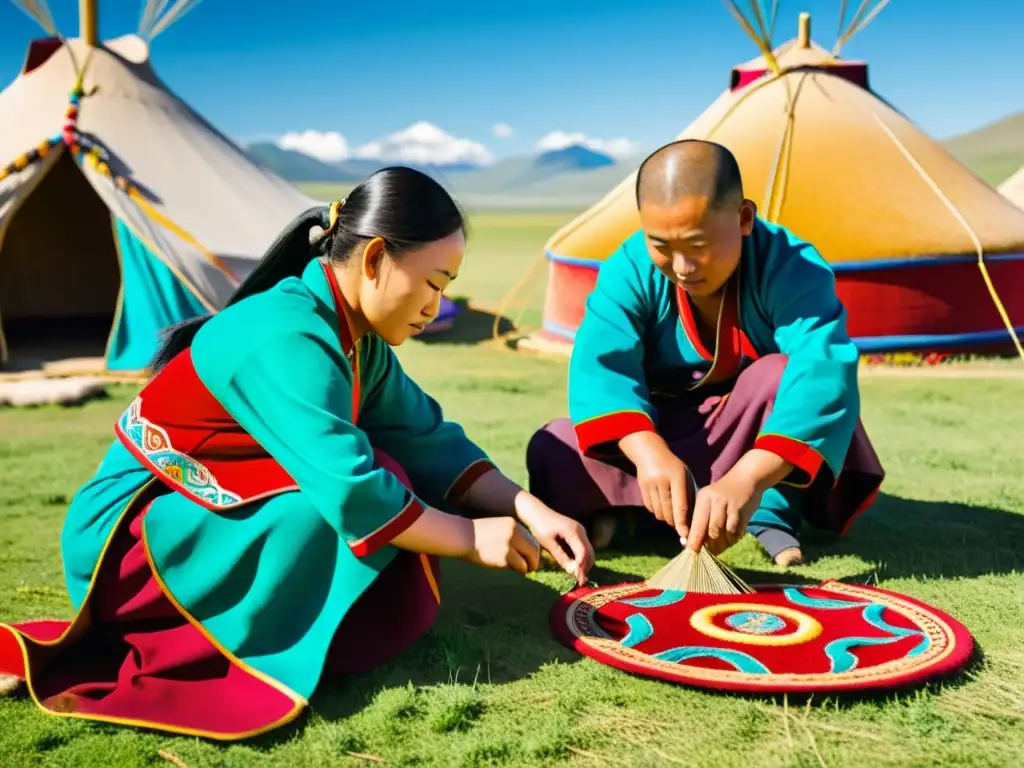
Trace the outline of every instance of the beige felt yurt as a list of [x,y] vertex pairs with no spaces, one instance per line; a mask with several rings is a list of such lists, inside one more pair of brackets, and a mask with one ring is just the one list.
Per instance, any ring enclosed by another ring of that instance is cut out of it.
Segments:
[[[974,350],[1013,343],[1024,328],[1024,212],[975,175],[914,123],[870,88],[867,63],[839,58],[839,48],[869,21],[882,6],[865,3],[831,51],[812,42],[810,15],[801,13],[798,38],[773,49],[764,22],[754,13],[736,14],[763,54],[733,69],[725,92],[676,138],[702,138],[729,147],[741,166],[746,196],[757,203],[761,217],[780,223],[814,244],[834,267],[849,317],[849,330],[862,352]],[[542,330],[521,342],[527,348],[568,354],[601,264],[639,228],[634,172],[591,208],[558,230],[546,244],[549,278]]]
[[6,366],[62,346],[99,356],[99,367],[114,371],[144,369],[156,348],[159,330],[180,320],[220,308],[284,226],[314,201],[256,162],[172,92],[160,79],[150,59],[149,42],[193,3],[174,3],[161,15],[154,12],[168,4],[148,1],[139,33],[101,42],[96,37],[96,2],[82,0],[82,35],[74,39],[61,38],[43,4],[24,4],[51,36],[30,43],[23,70],[0,95],[0,357]]

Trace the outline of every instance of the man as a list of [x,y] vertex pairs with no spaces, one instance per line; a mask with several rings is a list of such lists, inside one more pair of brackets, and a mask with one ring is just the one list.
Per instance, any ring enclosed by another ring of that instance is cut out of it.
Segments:
[[744,196],[738,163],[726,148],[704,140],[677,140],[646,158],[637,175],[636,194],[642,229],[626,240],[602,267],[576,338],[569,371],[569,417],[548,424],[533,437],[526,453],[532,492],[555,509],[594,521],[594,546],[609,544],[615,513],[640,506],[671,526],[694,550],[705,544],[718,553],[750,531],[779,566],[801,563],[801,521],[841,534],[873,500],[885,474],[859,421],[858,352],[847,335],[845,310],[837,297],[833,272],[813,247],[781,227],[757,218],[755,204]]

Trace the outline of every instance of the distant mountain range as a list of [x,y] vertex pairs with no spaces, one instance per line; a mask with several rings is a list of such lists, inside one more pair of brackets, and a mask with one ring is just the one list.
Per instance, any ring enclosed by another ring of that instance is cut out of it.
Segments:
[[[572,201],[578,197],[583,205],[592,198],[594,192],[615,184],[631,172],[640,158],[616,158],[580,145],[574,145],[533,155],[508,158],[486,166],[465,163],[429,165],[406,163],[432,175],[460,194],[486,198],[491,196],[540,197]],[[377,169],[395,163],[391,160],[363,159],[348,159],[336,162],[325,162],[294,150],[282,148],[271,142],[258,142],[245,148],[249,155],[288,181],[308,187],[312,184],[355,184]]]
[[[380,168],[394,163],[385,160],[352,158],[332,163],[323,161],[295,150],[282,148],[271,142],[261,142],[248,145],[246,149],[248,154],[286,180],[294,182],[319,182],[356,183]],[[475,170],[480,166],[465,164],[433,165],[424,166],[420,169],[432,173],[455,173]]]
[[[573,146],[532,155],[508,158],[486,166],[463,164],[417,166],[474,204],[506,203],[590,205],[629,175],[643,158],[636,156],[615,158],[580,145]],[[942,142],[956,157],[991,185],[996,186],[1024,164],[1024,112],[1020,112]],[[395,161],[363,159],[352,159],[331,163],[266,142],[249,145],[246,152],[285,179],[313,194],[322,186],[354,185],[374,171]]]

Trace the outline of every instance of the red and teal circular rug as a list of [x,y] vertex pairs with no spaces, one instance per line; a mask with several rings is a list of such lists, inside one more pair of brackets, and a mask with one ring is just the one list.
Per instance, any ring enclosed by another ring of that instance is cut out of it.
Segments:
[[973,637],[963,625],[943,612],[896,592],[830,580],[813,587],[795,586],[763,587],[753,594],[721,595],[654,589],[643,583],[577,589],[562,597],[551,612],[551,627],[561,642],[598,661],[638,675],[712,689],[753,692],[829,692],[902,688],[952,673],[967,664],[973,649]]

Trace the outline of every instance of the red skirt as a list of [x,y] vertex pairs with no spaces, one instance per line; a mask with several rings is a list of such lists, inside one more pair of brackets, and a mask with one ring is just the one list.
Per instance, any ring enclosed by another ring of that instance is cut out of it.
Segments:
[[[183,612],[155,575],[142,538],[142,522],[153,498],[127,511],[101,557],[91,594],[73,621],[42,620],[0,626],[0,672],[24,679],[36,704],[50,713],[227,740],[243,739],[260,734],[295,719],[308,705],[304,699],[222,649],[199,624]],[[335,678],[373,668],[397,655],[425,633],[433,623],[439,604],[437,559],[403,550],[354,604],[337,629],[327,657],[323,676]],[[378,461],[409,484],[404,472],[389,458],[378,453]]]

